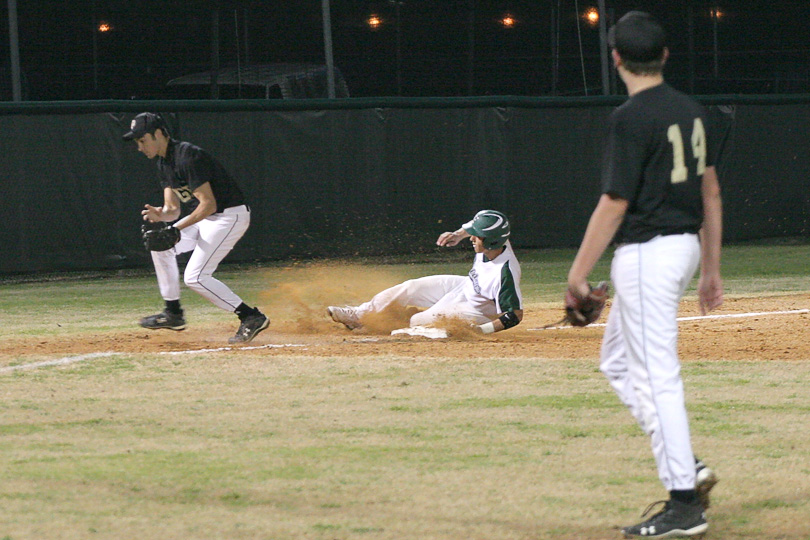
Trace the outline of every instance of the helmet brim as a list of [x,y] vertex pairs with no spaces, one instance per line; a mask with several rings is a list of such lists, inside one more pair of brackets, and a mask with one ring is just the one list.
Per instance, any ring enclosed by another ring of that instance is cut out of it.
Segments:
[[473,225],[473,220],[463,224],[461,228],[469,234],[478,237],[482,237],[482,233]]

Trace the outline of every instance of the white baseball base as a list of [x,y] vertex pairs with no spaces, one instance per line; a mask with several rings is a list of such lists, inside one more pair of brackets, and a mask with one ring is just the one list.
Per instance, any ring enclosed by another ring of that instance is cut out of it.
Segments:
[[404,334],[406,335],[426,337],[432,339],[440,339],[447,338],[448,334],[445,329],[425,326],[415,326],[399,329],[391,331],[391,335],[400,335]]

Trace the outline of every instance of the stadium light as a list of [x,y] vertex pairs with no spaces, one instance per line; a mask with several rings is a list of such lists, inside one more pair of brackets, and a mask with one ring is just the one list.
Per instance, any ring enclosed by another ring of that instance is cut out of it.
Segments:
[[383,25],[383,21],[377,14],[371,14],[367,20],[367,24],[371,30],[377,30]]
[[95,25],[94,31],[92,35],[93,57],[93,86],[94,96],[98,98],[99,84],[99,53],[98,34],[109,34],[113,29],[112,24],[103,20],[99,20]]
[[718,43],[718,21],[726,14],[717,6],[711,8],[710,13],[712,21],[713,33],[713,73],[715,78],[719,78],[719,66]]
[[589,26],[594,27],[599,23],[599,19],[600,17],[598,9],[594,7],[589,7],[583,15],[584,20]]
[[501,18],[499,22],[504,28],[509,29],[514,28],[517,22],[513,15],[508,13]]

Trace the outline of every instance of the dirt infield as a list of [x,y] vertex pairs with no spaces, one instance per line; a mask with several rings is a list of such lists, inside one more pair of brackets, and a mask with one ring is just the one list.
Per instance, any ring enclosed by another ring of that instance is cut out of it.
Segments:
[[[323,310],[299,313],[292,318],[273,317],[270,328],[248,345],[248,352],[270,357],[306,354],[314,356],[379,356],[464,358],[493,354],[495,349],[484,351],[489,343],[497,345],[497,355],[501,357],[576,358],[597,358],[603,330],[601,325],[582,329],[568,328],[540,330],[541,326],[555,322],[561,315],[560,307],[528,306],[523,324],[514,329],[489,336],[476,335],[460,327],[450,328],[451,338],[434,340],[420,337],[390,335],[390,330],[405,325],[406,314],[375,322],[370,329],[351,332],[328,319]],[[809,313],[779,313],[806,309],[810,304],[806,295],[792,294],[751,298],[728,298],[722,308],[712,314],[721,317],[681,321],[680,351],[683,361],[738,360],[776,360],[805,359],[810,357],[810,347],[803,332],[795,330],[808,326]],[[14,338],[3,341],[0,357],[20,362],[22,358],[49,358],[103,352],[128,353],[151,353],[229,348],[227,338],[235,331],[231,319],[225,324],[194,325],[192,313],[188,330],[180,332],[143,330],[134,325],[132,330],[67,337],[57,336]],[[695,301],[683,301],[680,317],[699,316]],[[733,314],[744,315],[739,317],[722,317]],[[296,347],[272,347],[290,344]]]

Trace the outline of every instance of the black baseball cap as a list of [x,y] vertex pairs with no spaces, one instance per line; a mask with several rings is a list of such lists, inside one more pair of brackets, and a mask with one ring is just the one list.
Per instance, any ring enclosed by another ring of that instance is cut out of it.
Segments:
[[662,27],[654,17],[648,13],[640,11],[631,11],[626,14],[610,29],[608,37],[608,44],[618,52],[622,59],[629,61],[643,63],[659,60],[663,54],[666,42],[666,34]]
[[139,139],[148,133],[153,133],[160,128],[166,128],[166,124],[161,116],[157,114],[149,112],[144,112],[135,116],[130,125],[130,131],[123,135],[123,139],[127,141],[135,139]]

